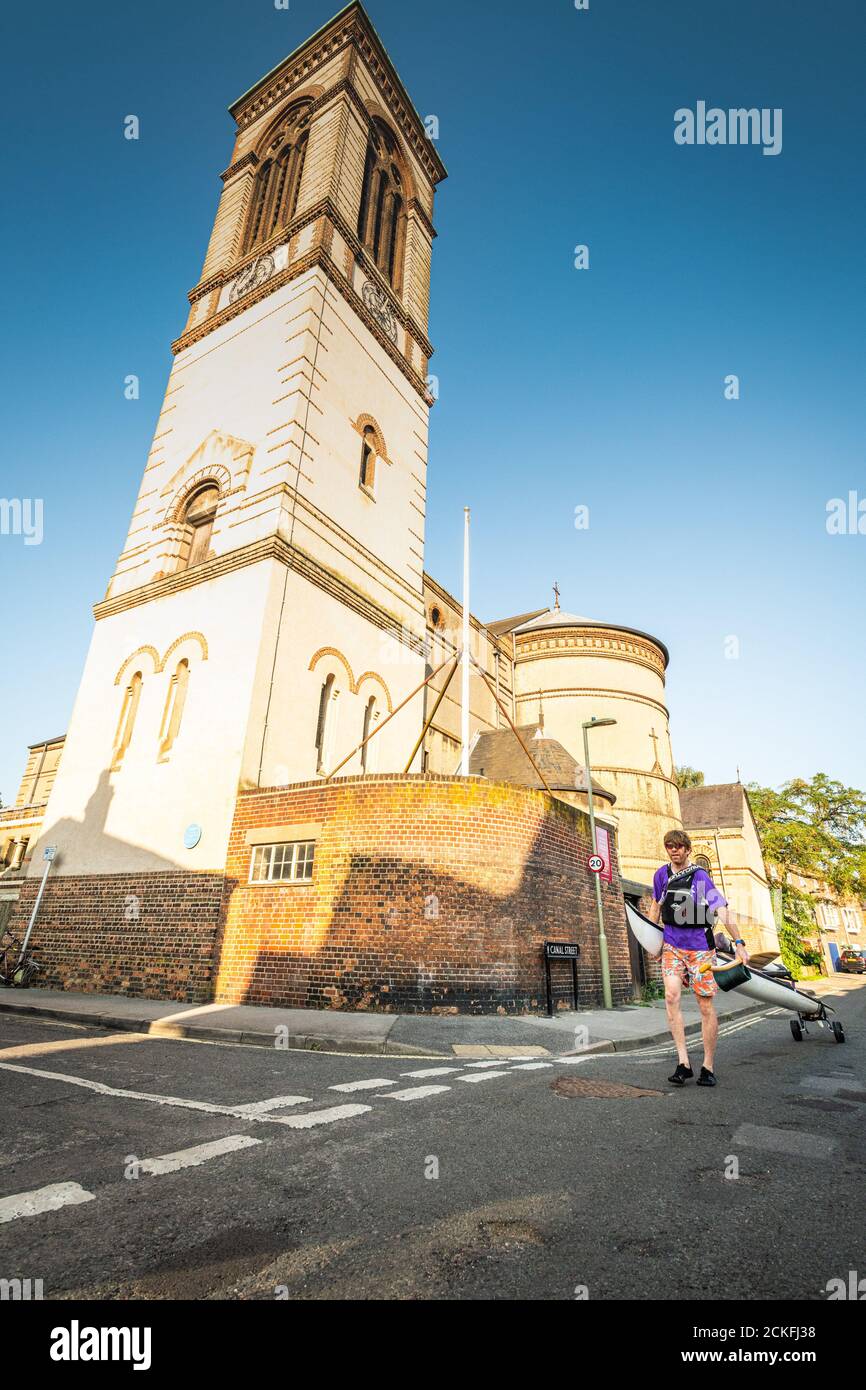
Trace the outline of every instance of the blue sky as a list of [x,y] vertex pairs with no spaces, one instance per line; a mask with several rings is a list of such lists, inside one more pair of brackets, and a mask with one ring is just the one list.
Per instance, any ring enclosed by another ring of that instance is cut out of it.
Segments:
[[[652,631],[671,648],[668,696],[676,756],[717,780],[779,781],[818,771],[866,787],[861,711],[866,674],[862,620],[866,535],[827,535],[826,502],[854,491],[866,500],[862,54],[866,49],[866,7],[854,0],[743,0],[695,5],[693,0],[592,0],[588,13],[563,0],[542,3],[369,0],[368,10],[422,116],[436,114],[449,178],[438,193],[431,329],[440,394],[432,419],[426,568],[455,593],[460,585],[462,505],[473,507],[473,608],[486,620],[546,605],[558,580],[566,609]],[[336,12],[334,0],[292,0],[287,12],[264,0],[152,0],[145,6],[48,2],[7,16],[5,185],[16,195],[4,218],[4,457],[0,496],[44,498],[44,543],[0,535],[0,583],[6,619],[2,656],[0,796],[13,799],[27,744],[66,729],[89,638],[92,603],[101,597],[124,539],[190,288],[197,281],[233,136],[227,105]],[[701,100],[710,106],[783,108],[783,150],[774,158],[755,147],[676,146],[673,112]],[[141,376],[141,400],[123,399],[126,373]],[[123,140],[122,119],[140,116],[141,140]],[[740,400],[724,400],[724,377],[740,376]],[[575,245],[589,245],[590,270],[573,268]],[[589,506],[589,530],[574,529],[575,506]],[[739,658],[725,658],[727,638],[738,638]]]

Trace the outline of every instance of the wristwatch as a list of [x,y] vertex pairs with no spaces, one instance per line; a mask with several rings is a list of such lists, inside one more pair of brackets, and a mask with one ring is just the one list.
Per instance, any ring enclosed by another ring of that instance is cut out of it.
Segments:
[[735,939],[733,944],[737,946],[745,946],[745,941],[741,938],[737,938],[739,939]]

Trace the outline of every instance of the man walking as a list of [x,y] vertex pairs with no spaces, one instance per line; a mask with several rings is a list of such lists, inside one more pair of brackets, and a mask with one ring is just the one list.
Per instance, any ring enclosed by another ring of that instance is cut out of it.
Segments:
[[[653,886],[654,901],[649,914],[652,921],[663,924],[662,970],[669,1027],[677,1050],[678,1065],[668,1081],[681,1086],[694,1075],[689,1061],[681,1005],[681,988],[691,985],[701,1011],[704,1058],[697,1085],[715,1087],[714,1056],[718,1030],[718,1022],[713,1000],[718,987],[710,970],[702,971],[701,966],[716,963],[713,927],[718,920],[733,927],[733,916],[725,899],[705,870],[691,863],[691,839],[683,830],[671,830],[663,840],[670,863],[659,868],[654,875]],[[749,959],[742,938],[735,938],[736,956],[745,964]]]

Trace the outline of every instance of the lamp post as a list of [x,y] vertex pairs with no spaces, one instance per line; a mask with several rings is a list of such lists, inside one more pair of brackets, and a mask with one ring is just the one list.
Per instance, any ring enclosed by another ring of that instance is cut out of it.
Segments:
[[[595,877],[600,964],[604,1007],[609,1010],[613,1008],[608,951],[605,931],[600,879],[601,875],[596,872]],[[617,721],[613,719],[597,719],[593,717],[582,724],[588,803],[593,853],[597,853],[596,829],[588,737],[588,731],[592,728],[614,726]]]

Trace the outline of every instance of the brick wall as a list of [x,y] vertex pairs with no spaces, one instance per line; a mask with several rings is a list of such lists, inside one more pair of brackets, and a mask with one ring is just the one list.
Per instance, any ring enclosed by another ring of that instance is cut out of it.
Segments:
[[[34,983],[75,992],[115,993],[198,1003],[212,999],[215,944],[218,932],[224,879],[220,873],[159,872],[144,874],[61,876],[48,880],[30,946],[43,968]],[[32,878],[25,881],[10,924],[16,935],[23,937],[40,881]]]
[[[542,793],[487,781],[439,776],[383,775],[239,794],[227,859],[226,904],[215,995],[218,1001],[326,1008],[448,1012],[514,1012],[545,1009],[542,940],[576,940],[581,944],[580,981],[582,1004],[601,1001],[594,884],[585,864],[590,851],[588,818],[581,811]],[[313,881],[307,885],[252,885],[248,883],[251,852],[247,833],[262,827],[318,823]],[[614,864],[613,884],[602,884],[615,1000],[631,997],[631,980],[618,863]],[[569,984],[568,967],[554,964],[555,979]]]

